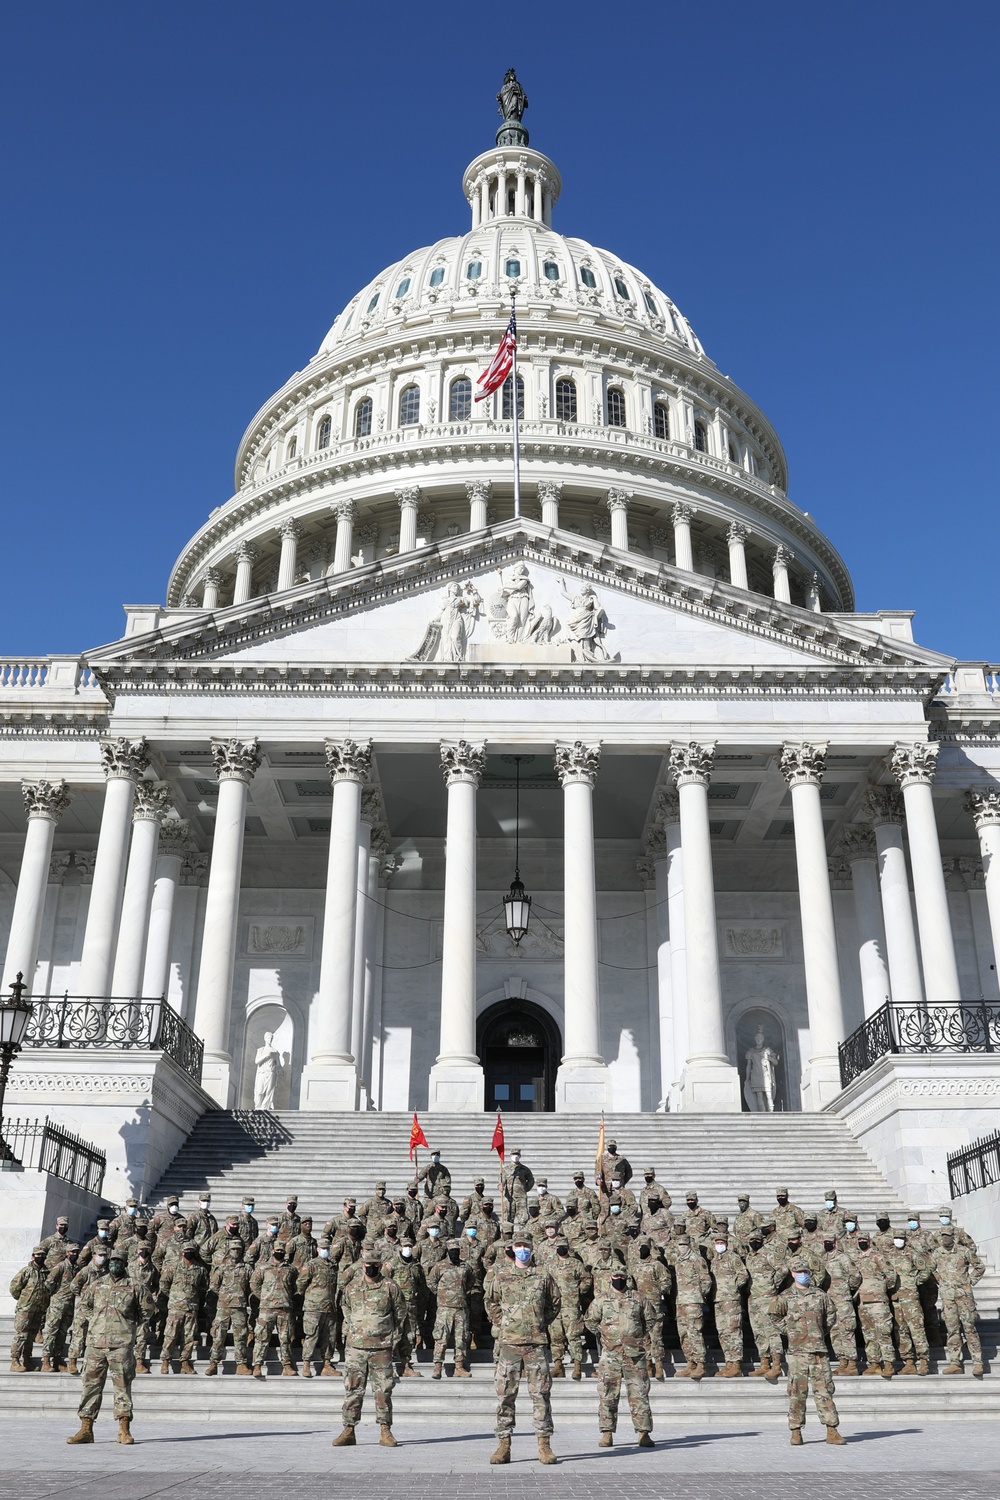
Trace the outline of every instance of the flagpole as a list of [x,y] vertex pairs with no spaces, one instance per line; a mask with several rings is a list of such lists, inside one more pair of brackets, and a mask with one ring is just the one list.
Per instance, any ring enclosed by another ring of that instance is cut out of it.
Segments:
[[514,325],[514,341],[512,375],[513,451],[514,493],[514,518],[521,518],[520,490],[519,420],[518,408],[517,361],[517,341],[515,309],[515,294],[512,290],[512,321]]

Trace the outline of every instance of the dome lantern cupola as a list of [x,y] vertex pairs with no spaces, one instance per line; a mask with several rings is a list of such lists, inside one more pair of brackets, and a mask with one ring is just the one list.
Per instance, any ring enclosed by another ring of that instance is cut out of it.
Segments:
[[542,153],[529,149],[529,133],[522,121],[523,112],[528,106],[527,96],[510,68],[497,98],[502,123],[496,134],[496,150],[482,152],[469,166],[464,175],[464,191],[472,212],[472,228],[477,229],[491,220],[510,217],[532,221],[551,227],[553,206],[561,191],[561,177],[554,163]]

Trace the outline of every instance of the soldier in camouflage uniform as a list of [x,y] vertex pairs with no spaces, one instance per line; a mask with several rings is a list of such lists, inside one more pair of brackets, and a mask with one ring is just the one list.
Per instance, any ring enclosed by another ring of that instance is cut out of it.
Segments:
[[601,1208],[599,1194],[593,1189],[587,1187],[585,1174],[580,1168],[573,1173],[573,1186],[567,1196],[564,1204],[569,1211],[570,1205],[575,1204],[579,1215],[585,1219],[589,1217],[596,1220]]
[[232,1330],[234,1354],[237,1364],[236,1374],[248,1375],[252,1373],[248,1360],[249,1306],[251,1273],[245,1264],[245,1250],[242,1238],[237,1234],[227,1247],[225,1260],[215,1266],[210,1275],[210,1288],[214,1296],[215,1312],[211,1330],[211,1342],[206,1376],[216,1376],[220,1364],[224,1363],[227,1337]]
[[676,1322],[682,1350],[687,1361],[686,1367],[677,1372],[678,1376],[700,1380],[705,1376],[704,1303],[712,1287],[711,1275],[697,1247],[693,1245],[689,1233],[683,1232],[675,1236],[669,1259],[676,1281]]
[[839,1416],[833,1398],[835,1389],[830,1370],[826,1337],[836,1323],[836,1308],[830,1296],[811,1285],[811,1273],[808,1261],[801,1259],[792,1262],[793,1286],[772,1301],[769,1311],[774,1324],[787,1340],[789,1415],[792,1445],[801,1445],[810,1382],[819,1419],[826,1427],[826,1442],[840,1446],[846,1441],[839,1433]]
[[906,1232],[898,1229],[884,1257],[897,1275],[897,1285],[890,1298],[895,1325],[897,1350],[904,1364],[898,1373],[927,1375],[929,1371],[929,1348],[925,1329],[919,1289],[921,1285],[931,1274],[931,1266],[927,1257],[909,1247]]
[[460,1208],[460,1217],[464,1223],[479,1213],[485,1196],[485,1180],[482,1176],[474,1178],[473,1191],[462,1200]]
[[646,1350],[656,1379],[661,1380],[665,1378],[664,1366],[668,1361],[663,1332],[666,1299],[671,1295],[674,1283],[673,1273],[660,1252],[646,1236],[640,1236],[632,1245],[628,1259],[628,1267],[637,1293],[648,1305],[646,1316],[647,1329]]
[[384,1272],[390,1274],[399,1287],[404,1300],[406,1316],[398,1334],[393,1356],[401,1363],[400,1375],[404,1377],[420,1377],[421,1372],[413,1366],[414,1351],[422,1345],[422,1319],[427,1296],[427,1285],[423,1270],[411,1244],[406,1241],[399,1249],[398,1255],[388,1264],[383,1265]]
[[105,1257],[105,1265],[110,1247],[109,1231],[110,1221],[102,1218],[97,1220],[97,1232],[92,1238],[84,1243],[79,1256],[79,1264],[81,1269],[86,1267],[97,1253],[103,1253]]
[[433,1151],[428,1165],[420,1169],[416,1178],[417,1183],[423,1182],[425,1197],[430,1200],[437,1196],[443,1188],[451,1189],[452,1181],[450,1172],[443,1163],[439,1152]]
[[131,1195],[126,1201],[126,1205],[109,1224],[109,1240],[111,1245],[127,1250],[126,1242],[135,1235],[136,1227],[140,1220],[139,1205],[139,1200]]
[[750,1195],[744,1192],[738,1195],[737,1201],[738,1211],[733,1221],[732,1230],[736,1246],[741,1253],[745,1253],[749,1242],[750,1236],[754,1230],[759,1228],[762,1222],[762,1216],[757,1210],[750,1207]]
[[535,1187],[539,1202],[541,1218],[547,1222],[554,1219],[559,1224],[565,1214],[565,1208],[558,1196],[549,1192],[547,1177],[540,1177],[536,1179]]
[[298,1272],[315,1258],[317,1249],[317,1242],[312,1233],[313,1219],[309,1216],[301,1216],[299,1233],[286,1240],[286,1263],[294,1266]]
[[81,1422],[80,1429],[66,1441],[71,1444],[94,1443],[93,1424],[101,1409],[104,1385],[110,1370],[114,1389],[114,1414],[119,1423],[118,1444],[133,1445],[130,1427],[133,1411],[131,1388],[135,1372],[134,1348],[136,1324],[139,1309],[136,1289],[127,1275],[127,1263],[124,1250],[120,1249],[109,1257],[109,1274],[93,1278],[83,1294],[90,1328],[78,1412]]
[[709,1243],[708,1238],[713,1228],[713,1215],[699,1205],[699,1197],[696,1190],[689,1189],[686,1194],[686,1211],[683,1217],[684,1230],[694,1244]]
[[259,1379],[263,1379],[263,1369],[272,1332],[277,1332],[283,1376],[294,1376],[298,1374],[292,1359],[292,1341],[294,1329],[294,1301],[297,1279],[295,1269],[286,1263],[286,1247],[284,1241],[278,1240],[274,1243],[270,1263],[255,1268],[251,1278],[251,1290],[259,1301],[252,1360],[252,1374]]
[[775,1227],[775,1237],[780,1241],[787,1241],[791,1229],[802,1229],[804,1221],[804,1215],[802,1209],[790,1201],[788,1188],[780,1185],[776,1190],[776,1206],[773,1212]]
[[724,1358],[724,1366],[715,1372],[719,1378],[736,1378],[742,1376],[743,1346],[743,1293],[750,1283],[750,1276],[740,1256],[731,1243],[728,1232],[717,1229],[710,1259],[710,1267],[714,1291],[714,1312],[716,1329]]
[[468,1378],[471,1374],[468,1365],[470,1326],[470,1297],[474,1284],[474,1273],[467,1263],[461,1261],[461,1241],[454,1239],[447,1241],[445,1257],[427,1275],[427,1287],[436,1299],[436,1312],[433,1333],[434,1343],[432,1379],[442,1378],[446,1350],[449,1343],[453,1344],[455,1356],[454,1376]]
[[321,1375],[337,1375],[334,1346],[335,1316],[338,1271],[337,1262],[331,1260],[331,1240],[324,1235],[318,1242],[316,1255],[297,1271],[297,1293],[301,1301],[303,1332],[301,1374],[308,1379],[313,1376],[312,1362],[322,1367],[317,1372]]
[[780,1377],[782,1346],[780,1336],[770,1317],[770,1306],[778,1289],[779,1274],[765,1245],[762,1228],[751,1231],[745,1265],[750,1278],[750,1288],[748,1300],[748,1314],[758,1352],[758,1366],[749,1373],[753,1376],[762,1376],[773,1384]]
[[279,1222],[277,1216],[270,1216],[265,1223],[264,1229],[247,1248],[245,1255],[245,1262],[249,1269],[253,1270],[270,1262],[277,1239]]
[[824,1235],[840,1241],[844,1233],[845,1221],[845,1214],[838,1204],[838,1196],[835,1189],[826,1189],[824,1195],[824,1207],[819,1216],[819,1224]]
[[[151,1246],[141,1241],[135,1256],[127,1261],[127,1271],[137,1294],[138,1310],[137,1314],[135,1352],[137,1374],[150,1374],[149,1358],[158,1319],[158,1306],[159,1275],[152,1261]],[[136,1237],[131,1237],[130,1245],[136,1243]]]
[[171,1195],[166,1201],[164,1209],[155,1213],[150,1223],[150,1230],[154,1237],[156,1244],[170,1237],[178,1220],[184,1223],[184,1217],[181,1213],[179,1205],[179,1199],[177,1195]]
[[363,1251],[362,1274],[354,1277],[342,1295],[346,1367],[344,1379],[343,1429],[332,1445],[338,1447],[356,1445],[355,1429],[360,1419],[366,1386],[370,1381],[374,1397],[376,1418],[380,1425],[380,1446],[397,1446],[392,1431],[392,1392],[395,1382],[393,1351],[406,1318],[406,1309],[403,1294],[393,1278],[382,1274],[382,1260],[372,1248]]
[[495,1384],[498,1401],[496,1425],[497,1447],[489,1460],[491,1464],[509,1464],[511,1437],[515,1423],[516,1400],[522,1372],[527,1376],[540,1462],[551,1465],[557,1462],[549,1441],[553,1430],[551,1410],[551,1378],[548,1355],[549,1328],[561,1312],[561,1296],[553,1278],[533,1263],[530,1240],[522,1233],[514,1234],[512,1262],[501,1258],[486,1284],[486,1306],[496,1331]]
[[560,1297],[560,1312],[548,1328],[552,1358],[551,1378],[562,1378],[565,1374],[564,1356],[568,1349],[572,1364],[572,1379],[582,1379],[584,1354],[583,1340],[584,1326],[583,1308],[590,1302],[593,1291],[592,1275],[579,1256],[573,1253],[565,1237],[561,1236],[556,1239],[553,1255],[547,1269],[558,1289]]
[[895,1289],[898,1279],[895,1272],[873,1246],[867,1232],[858,1234],[856,1264],[862,1278],[859,1290],[859,1318],[867,1365],[864,1374],[892,1378],[895,1369],[892,1336],[893,1325],[890,1296]]
[[46,1269],[47,1250],[43,1244],[35,1244],[29,1264],[16,1273],[10,1284],[10,1296],[15,1300],[14,1331],[11,1346],[11,1372],[23,1372],[32,1370],[31,1354],[33,1343],[41,1334],[51,1295],[50,1274]]
[[981,1377],[984,1373],[983,1355],[976,1325],[977,1312],[972,1288],[985,1273],[985,1267],[977,1253],[959,1242],[950,1228],[942,1228],[938,1235],[939,1245],[933,1255],[932,1264],[940,1291],[947,1332],[946,1350],[949,1362],[942,1373],[949,1374],[964,1374],[962,1359],[963,1334],[973,1362],[973,1376]]
[[278,1216],[278,1229],[277,1238],[286,1242],[292,1239],[300,1233],[301,1227],[301,1221],[297,1211],[298,1200],[296,1194],[290,1192],[286,1197],[286,1210]]
[[46,1249],[46,1269],[50,1272],[63,1263],[66,1247],[70,1240],[68,1218],[61,1216],[56,1220],[56,1229],[53,1234],[43,1238],[39,1243]]
[[260,1231],[258,1222],[255,1216],[255,1196],[251,1193],[244,1193],[242,1201],[242,1211],[236,1216],[240,1236],[246,1249],[250,1246],[257,1237]]
[[510,1218],[516,1223],[523,1214],[527,1197],[534,1186],[534,1176],[530,1169],[522,1162],[520,1150],[512,1150],[502,1169],[502,1188],[506,1210],[504,1217]]
[[623,1380],[639,1447],[655,1447],[651,1437],[652,1419],[649,1403],[649,1377],[644,1349],[656,1314],[654,1307],[640,1292],[629,1288],[627,1272],[622,1268],[610,1278],[608,1290],[595,1298],[586,1315],[587,1328],[600,1338],[601,1357],[597,1372],[599,1383],[599,1447],[611,1447],[617,1424],[621,1387]]
[[856,1376],[859,1372],[857,1362],[857,1319],[854,1297],[861,1284],[861,1275],[849,1250],[829,1236],[824,1242],[827,1283],[826,1290],[836,1310],[836,1320],[831,1332],[831,1343],[839,1362],[835,1374]]
[[176,1342],[180,1348],[180,1373],[195,1374],[193,1362],[198,1336],[198,1320],[208,1281],[207,1271],[201,1261],[197,1246],[189,1242],[182,1252],[179,1260],[167,1265],[161,1274],[160,1291],[166,1297],[166,1313],[161,1354],[161,1374],[171,1374],[170,1354]]
[[211,1212],[211,1195],[206,1191],[200,1195],[198,1208],[189,1215],[186,1222],[186,1231],[188,1241],[197,1245],[200,1249],[211,1236],[217,1233],[219,1227],[217,1219]]
[[68,1359],[68,1372],[74,1375],[78,1373],[78,1363],[84,1354],[88,1331],[89,1317],[82,1294],[89,1286],[92,1280],[108,1275],[107,1254],[102,1250],[96,1253],[89,1264],[78,1271],[72,1283],[72,1289],[76,1303],[71,1335]]
[[75,1295],[73,1286],[78,1270],[79,1245],[73,1241],[63,1244],[63,1259],[49,1271],[50,1298],[42,1335],[44,1354],[42,1372],[57,1372],[65,1363],[66,1349],[74,1314]]
[[639,1192],[638,1199],[641,1210],[645,1214],[648,1208],[648,1202],[651,1197],[659,1200],[661,1207],[669,1209],[672,1201],[669,1192],[666,1187],[657,1181],[655,1167],[649,1166],[644,1169],[643,1176],[643,1186]]

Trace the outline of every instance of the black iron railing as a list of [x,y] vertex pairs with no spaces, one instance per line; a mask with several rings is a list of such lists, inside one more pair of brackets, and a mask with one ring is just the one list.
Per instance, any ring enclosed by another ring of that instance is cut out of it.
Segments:
[[24,1047],[70,1049],[100,1048],[162,1051],[173,1059],[194,1081],[201,1083],[204,1044],[165,1000],[151,1000],[81,997],[77,998],[31,997],[33,1012],[24,1042]]
[[888,1003],[875,1012],[839,1046],[841,1085],[845,1087],[885,1055],[907,1053],[983,1053],[1000,1052],[1000,1005],[979,1002],[971,1004],[935,1004],[913,1005]]
[[970,1146],[948,1156],[947,1163],[949,1176],[950,1194],[952,1199],[1000,1182],[1000,1131],[975,1140]]
[[106,1167],[106,1156],[94,1145],[46,1118],[42,1120],[16,1117],[3,1119],[0,1123],[0,1170],[37,1169],[73,1184],[96,1196],[100,1196]]

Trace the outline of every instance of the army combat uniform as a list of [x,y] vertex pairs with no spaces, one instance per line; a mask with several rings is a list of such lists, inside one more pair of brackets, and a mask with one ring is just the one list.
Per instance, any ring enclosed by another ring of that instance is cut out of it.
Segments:
[[698,1380],[704,1376],[706,1353],[704,1338],[704,1302],[712,1287],[711,1275],[698,1249],[693,1246],[687,1232],[675,1236],[670,1259],[676,1282],[676,1321],[680,1342],[687,1364],[677,1375]]
[[30,1263],[15,1274],[10,1284],[10,1296],[15,1300],[14,1331],[11,1346],[11,1371],[31,1370],[31,1347],[41,1333],[51,1296],[50,1274],[45,1268],[46,1252],[44,1245],[35,1245]]
[[110,1370],[114,1389],[114,1414],[119,1420],[118,1442],[131,1446],[130,1424],[133,1413],[131,1387],[135,1372],[134,1352],[135,1330],[139,1310],[138,1297],[134,1285],[124,1274],[126,1262],[124,1252],[114,1262],[123,1274],[94,1277],[83,1294],[89,1325],[89,1331],[78,1414],[81,1420],[80,1430],[66,1441],[73,1443],[93,1443],[93,1423],[101,1408],[105,1383]]
[[228,1333],[232,1332],[234,1355],[237,1362],[237,1374],[251,1374],[248,1362],[249,1306],[251,1273],[244,1262],[243,1239],[238,1238],[222,1263],[213,1269],[210,1276],[210,1289],[214,1295],[215,1309],[211,1332],[209,1359],[206,1375],[216,1375],[220,1363],[224,1362]]
[[330,1241],[325,1237],[321,1237],[316,1257],[308,1262],[297,1274],[297,1293],[301,1299],[303,1331],[301,1374],[311,1379],[313,1361],[320,1366],[319,1373],[323,1376],[336,1374],[334,1342],[338,1269],[337,1262],[330,1258]]
[[277,1333],[283,1375],[297,1375],[292,1358],[292,1339],[294,1328],[294,1299],[297,1277],[295,1269],[285,1263],[285,1244],[279,1240],[273,1248],[271,1261],[253,1271],[250,1284],[251,1291],[259,1300],[252,1360],[254,1377],[262,1378],[268,1347],[272,1333]]
[[556,1379],[565,1375],[564,1356],[568,1349],[572,1364],[572,1378],[579,1381],[582,1377],[583,1359],[584,1306],[592,1297],[593,1281],[591,1273],[579,1256],[570,1252],[568,1242],[562,1237],[556,1241],[555,1252],[547,1268],[560,1293],[560,1311],[549,1327],[550,1346],[553,1359],[551,1374]]
[[362,1273],[353,1277],[342,1294],[345,1352],[343,1431],[334,1441],[334,1446],[355,1445],[354,1431],[360,1419],[366,1387],[370,1381],[374,1399],[376,1418],[381,1427],[380,1446],[396,1446],[391,1430],[393,1417],[392,1394],[396,1378],[393,1362],[393,1351],[406,1318],[405,1302],[399,1287],[391,1277],[382,1275],[380,1260],[373,1251],[366,1251]]
[[[796,1283],[772,1301],[769,1313],[776,1327],[787,1339],[789,1415],[788,1420],[794,1446],[802,1443],[802,1430],[806,1417],[806,1403],[810,1385],[820,1421],[827,1427],[827,1442],[841,1444],[845,1440],[838,1434],[839,1416],[833,1398],[835,1389],[827,1353],[826,1334],[836,1323],[836,1308],[827,1294],[813,1287]],[[793,1274],[808,1269],[806,1261],[799,1261],[793,1265]]]
[[456,1240],[447,1242],[447,1259],[440,1260],[427,1277],[427,1286],[436,1298],[436,1312],[433,1331],[434,1345],[432,1378],[441,1379],[446,1350],[449,1343],[453,1344],[455,1356],[454,1376],[469,1377],[468,1360],[470,1329],[470,1297],[475,1281],[474,1273],[468,1264],[459,1260],[460,1243]]
[[43,1371],[57,1371],[65,1362],[66,1349],[74,1314],[75,1294],[73,1284],[77,1274],[77,1254],[79,1247],[73,1242],[63,1246],[63,1259],[51,1269],[49,1277],[50,1298],[43,1331]]
[[[561,1312],[561,1296],[552,1276],[531,1263],[513,1264],[502,1258],[486,1284],[486,1306],[497,1333],[495,1368],[495,1385],[498,1401],[496,1424],[497,1446],[490,1463],[510,1462],[510,1442],[515,1423],[515,1407],[522,1371],[527,1377],[540,1460],[544,1463],[555,1463],[549,1442],[553,1429],[551,1410],[551,1378],[548,1354],[548,1330]],[[523,1236],[514,1235],[514,1255],[528,1246]]]
[[977,1254],[965,1245],[957,1243],[954,1235],[943,1229],[939,1236],[939,1247],[934,1253],[932,1263],[940,1291],[947,1334],[946,1348],[949,1361],[943,1374],[963,1374],[962,1357],[963,1334],[973,1361],[973,1374],[980,1377],[984,1372],[982,1350],[976,1326],[976,1307],[972,1288],[985,1272],[984,1264]]
[[627,1288],[623,1274],[619,1274],[607,1292],[595,1298],[586,1315],[587,1328],[600,1337],[601,1357],[598,1369],[600,1446],[611,1447],[613,1434],[617,1427],[621,1387],[624,1381],[633,1424],[641,1447],[651,1447],[652,1419],[649,1402],[649,1377],[644,1346],[655,1314],[654,1306],[637,1291]]

